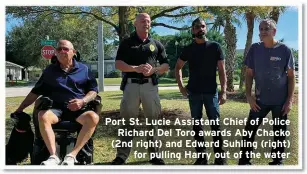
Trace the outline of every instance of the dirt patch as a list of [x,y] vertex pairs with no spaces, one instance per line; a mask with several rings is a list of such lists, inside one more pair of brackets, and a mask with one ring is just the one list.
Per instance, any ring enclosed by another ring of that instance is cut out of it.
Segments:
[[239,91],[235,91],[233,92],[227,92],[227,100],[232,100],[240,102],[244,102],[244,103],[248,102],[246,100],[245,92]]

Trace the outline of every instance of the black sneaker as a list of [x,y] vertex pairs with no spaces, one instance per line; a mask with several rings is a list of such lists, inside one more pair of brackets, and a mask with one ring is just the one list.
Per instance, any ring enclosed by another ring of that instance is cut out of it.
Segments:
[[214,165],[227,165],[227,162],[225,158],[215,158]]
[[199,158],[195,161],[194,165],[208,165],[207,159],[205,158]]
[[276,160],[272,160],[274,161],[267,163],[270,165],[283,165],[282,161]]
[[164,163],[163,159],[159,158],[152,158],[149,162],[154,165],[165,165],[165,161]]
[[123,158],[117,157],[111,162],[111,165],[123,165],[125,162],[125,160],[121,159]]
[[238,165],[252,165],[248,159],[240,159]]

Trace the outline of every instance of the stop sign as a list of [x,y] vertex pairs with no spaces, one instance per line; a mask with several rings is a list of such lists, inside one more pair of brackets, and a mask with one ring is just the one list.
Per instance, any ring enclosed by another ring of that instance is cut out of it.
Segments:
[[53,46],[49,45],[47,45],[43,46],[43,48],[41,49],[41,53],[42,57],[44,57],[46,59],[51,59],[55,54],[55,48]]

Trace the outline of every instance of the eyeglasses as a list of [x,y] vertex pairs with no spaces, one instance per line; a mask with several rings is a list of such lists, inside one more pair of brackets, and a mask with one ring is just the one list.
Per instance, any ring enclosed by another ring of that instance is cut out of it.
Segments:
[[195,25],[194,28],[197,29],[205,28],[205,25]]
[[69,52],[70,48],[63,47],[60,47],[56,48],[57,53],[58,52],[62,52],[60,51],[64,50],[62,51],[66,53]]

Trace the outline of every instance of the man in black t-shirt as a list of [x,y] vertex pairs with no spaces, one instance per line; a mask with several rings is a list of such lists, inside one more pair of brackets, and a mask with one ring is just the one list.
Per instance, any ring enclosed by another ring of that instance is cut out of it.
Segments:
[[[203,104],[205,107],[208,119],[211,120],[211,124],[210,124],[212,131],[216,131],[218,136],[213,136],[213,141],[219,145],[214,147],[214,153],[225,153],[222,149],[222,138],[220,135],[219,117],[220,119],[219,106],[225,103],[226,99],[226,75],[225,71],[224,58],[221,47],[218,43],[207,40],[205,36],[206,32],[206,24],[202,19],[198,18],[192,22],[193,42],[184,48],[177,62],[175,70],[177,82],[182,95],[188,97],[192,118],[198,120],[202,119]],[[201,154],[194,164],[197,165],[206,165],[208,161],[205,151],[205,147],[196,146],[196,151]],[[189,64],[189,76],[188,85],[185,87],[183,86],[181,69],[187,61]],[[204,130],[203,129],[202,125],[194,125],[193,129],[195,133],[194,139],[199,142],[204,142],[204,136],[199,136],[199,132]],[[216,70],[218,67],[219,77],[221,85],[221,91],[219,96],[218,93],[216,79]],[[222,158],[215,158],[214,164],[218,165],[222,165],[226,164],[226,159]]]
[[[139,114],[139,107],[141,102],[146,119],[150,122],[157,119],[161,111],[161,106],[158,92],[157,75],[162,74],[168,70],[168,63],[163,45],[149,36],[149,32],[151,21],[150,17],[147,13],[142,13],[137,15],[135,23],[134,23],[136,30],[129,38],[123,40],[119,46],[116,58],[116,68],[122,71],[125,75],[124,79],[126,79],[123,96],[120,107],[120,112],[121,118],[125,118],[126,122],[121,128],[121,129],[131,133],[134,129],[134,125],[130,125],[129,118],[137,118]],[[131,147],[125,146],[125,143],[122,143],[123,145],[117,148],[117,153],[116,158],[112,161],[112,165],[120,165],[124,164],[130,153]],[[156,157],[154,154],[159,154],[159,147],[149,147],[148,150],[151,157],[150,162],[156,165],[163,165],[164,161],[160,158],[161,154]],[[147,137],[150,143],[158,142],[157,131],[157,125],[154,126],[149,126],[149,130],[153,130],[154,134],[155,135]],[[133,138],[133,136],[120,136],[121,142],[130,142]],[[160,66],[157,65],[159,61]]]

